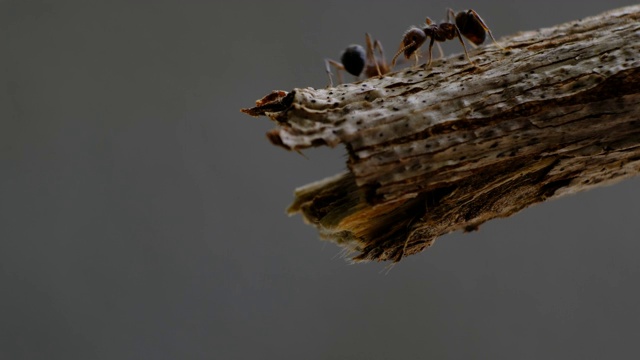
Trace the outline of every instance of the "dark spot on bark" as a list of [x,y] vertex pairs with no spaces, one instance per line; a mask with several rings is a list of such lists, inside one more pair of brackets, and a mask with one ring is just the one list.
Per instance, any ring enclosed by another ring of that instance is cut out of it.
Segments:
[[320,138],[317,138],[313,140],[312,141],[311,143],[312,147],[317,147],[327,145],[326,141],[325,140]]
[[364,191],[365,198],[368,203],[375,203],[378,198],[377,190],[380,186],[380,184],[376,183],[372,183],[374,184],[366,184],[362,186],[362,187]]
[[468,232],[477,231],[479,228],[479,226],[474,224],[475,225],[466,225],[464,229],[464,232]]
[[570,178],[568,179],[564,179],[555,181],[547,184],[541,187],[540,194],[542,198],[546,198],[551,196],[554,195],[557,190],[561,188],[565,187],[569,185],[573,179],[574,178]]

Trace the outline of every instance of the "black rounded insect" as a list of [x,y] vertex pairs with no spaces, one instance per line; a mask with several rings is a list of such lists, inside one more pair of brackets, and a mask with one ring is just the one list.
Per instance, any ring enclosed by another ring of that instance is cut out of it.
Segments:
[[430,18],[426,17],[426,26],[422,28],[412,27],[405,33],[399,50],[392,59],[391,66],[393,67],[398,56],[403,53],[407,59],[415,55],[417,65],[419,56],[418,50],[424,43],[429,36],[431,39],[429,45],[429,60],[427,66],[431,66],[432,56],[432,48],[435,42],[443,42],[449,40],[453,40],[456,36],[462,45],[467,59],[473,65],[475,65],[469,57],[466,46],[462,38],[462,35],[476,46],[481,44],[485,41],[487,32],[497,47],[503,49],[497,42],[493,36],[491,31],[479,15],[473,10],[462,11],[456,14],[452,9],[448,9],[447,16],[447,21],[440,24],[434,23]]
[[[368,78],[376,76],[381,76],[389,72],[390,68],[385,59],[383,49],[381,44],[378,40],[372,41],[370,35],[365,33],[366,45],[366,50],[360,45],[355,44],[348,46],[343,52],[340,58],[340,62],[330,59],[325,59],[325,63],[326,71],[329,77],[329,86],[333,86],[332,74],[330,68],[331,65],[337,69],[336,73],[340,83],[342,83],[341,71],[344,70],[354,76],[358,77],[363,74]],[[377,55],[375,52],[377,49]]]

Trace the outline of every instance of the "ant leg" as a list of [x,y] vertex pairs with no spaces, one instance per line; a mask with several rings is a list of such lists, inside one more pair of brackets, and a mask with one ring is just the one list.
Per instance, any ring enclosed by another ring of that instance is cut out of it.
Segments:
[[491,31],[480,16],[473,9],[469,9],[467,13],[471,15],[478,21],[485,31],[487,31],[493,41],[500,49],[505,50],[506,50],[504,47],[500,46],[498,42],[495,39]]
[[439,52],[439,58],[443,58],[444,57],[444,53],[442,48],[439,42],[434,43],[437,45]]
[[374,50],[377,49],[380,56],[383,61],[385,60],[384,50],[383,49],[380,41],[376,40],[374,43]]
[[[379,77],[382,75],[379,65],[377,61],[374,53],[375,45],[373,44],[372,43],[370,35],[367,33],[365,33],[366,45],[366,56],[367,60],[366,62],[370,64],[374,63]],[[379,43],[375,40],[375,44]]]
[[453,9],[452,8],[448,8],[447,11],[447,22],[456,24],[455,23],[455,13]]
[[415,42],[411,42],[410,44],[403,47],[401,43],[401,45],[398,51],[394,56],[392,59],[391,66],[391,68],[393,68],[398,57],[401,54],[407,49],[413,46],[415,46]]
[[332,74],[330,69],[330,65],[334,66],[335,67],[337,71],[336,72],[338,79],[338,80],[342,85],[342,80],[341,71],[344,70],[344,66],[340,63],[331,59],[325,59],[325,63],[326,71],[328,75],[329,79],[329,87],[333,87]]
[[432,48],[435,41],[435,40],[432,36],[431,39],[429,46],[429,51],[428,49],[429,54],[429,58],[428,62],[427,67],[430,67],[431,66],[432,58]]
[[[380,41],[376,40],[373,46],[374,52],[377,48],[380,58],[380,60],[386,73],[387,72],[389,71],[386,61],[383,48]],[[379,75],[383,75],[380,69],[377,60],[376,63],[376,67],[379,73]]]
[[471,65],[476,66],[476,65],[470,58],[467,51],[466,46],[463,40],[460,32],[457,26],[455,24],[455,30],[459,40],[462,45],[466,56]]

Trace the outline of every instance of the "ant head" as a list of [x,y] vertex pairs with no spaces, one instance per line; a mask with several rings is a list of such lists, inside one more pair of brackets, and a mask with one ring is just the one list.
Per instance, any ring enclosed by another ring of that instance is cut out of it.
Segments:
[[351,45],[346,48],[342,54],[340,59],[346,71],[351,74],[355,76],[359,76],[364,68],[366,60],[366,53],[363,47],[359,45]]
[[410,29],[405,33],[403,38],[401,47],[403,50],[404,54],[407,59],[410,58],[425,41],[427,37],[424,31],[416,27]]

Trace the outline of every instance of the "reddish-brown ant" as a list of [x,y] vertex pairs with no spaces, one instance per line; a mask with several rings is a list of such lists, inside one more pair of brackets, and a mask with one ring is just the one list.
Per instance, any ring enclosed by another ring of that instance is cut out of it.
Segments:
[[[383,75],[391,71],[385,59],[384,52],[381,44],[378,40],[372,41],[370,35],[365,33],[366,43],[366,50],[360,45],[351,45],[346,48],[341,55],[340,62],[330,59],[325,59],[326,71],[329,77],[330,86],[333,86],[332,75],[329,66],[333,66],[338,70],[336,71],[339,82],[342,83],[341,69],[357,77],[363,74],[368,78]],[[377,49],[378,54],[374,53]]]
[[[430,18],[426,17],[426,26],[421,29],[414,26],[405,33],[399,50],[392,59],[391,66],[393,67],[398,56],[404,52],[404,57],[408,59],[415,54],[416,66],[418,62],[418,48],[426,41],[427,37],[431,38],[429,46],[429,59],[427,66],[431,66],[432,56],[432,47],[436,41],[441,42],[452,40],[457,36],[464,49],[465,56],[472,65],[475,65],[469,57],[466,46],[462,38],[464,36],[475,45],[481,45],[485,40],[487,32],[492,40],[499,48],[503,49],[497,42],[493,36],[491,31],[479,15],[473,10],[462,11],[456,14],[452,9],[448,9],[447,16],[447,21],[440,24],[435,24]],[[455,22],[451,21],[455,18]]]

